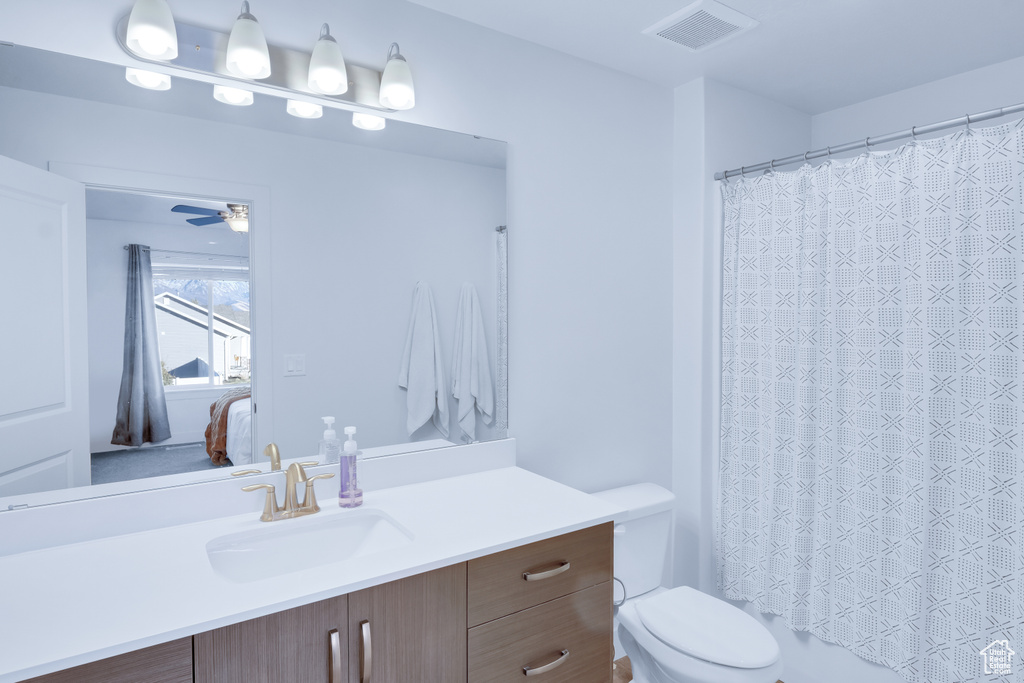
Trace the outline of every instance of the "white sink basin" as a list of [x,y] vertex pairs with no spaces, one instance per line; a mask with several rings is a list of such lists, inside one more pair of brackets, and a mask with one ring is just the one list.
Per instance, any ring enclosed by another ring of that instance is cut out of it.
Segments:
[[414,535],[386,514],[377,510],[366,509],[266,523],[264,528],[221,536],[206,543],[207,555],[214,570],[227,581],[244,583],[283,575],[312,567],[341,562],[400,547],[412,541]]

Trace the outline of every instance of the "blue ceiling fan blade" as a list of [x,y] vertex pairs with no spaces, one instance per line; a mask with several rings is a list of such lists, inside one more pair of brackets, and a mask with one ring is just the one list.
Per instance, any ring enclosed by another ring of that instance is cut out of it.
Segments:
[[186,222],[196,226],[202,226],[211,225],[220,222],[224,222],[222,217],[218,216],[200,218],[188,219]]
[[207,216],[219,216],[220,210],[197,207],[185,205],[175,205],[170,211],[175,212],[193,214]]

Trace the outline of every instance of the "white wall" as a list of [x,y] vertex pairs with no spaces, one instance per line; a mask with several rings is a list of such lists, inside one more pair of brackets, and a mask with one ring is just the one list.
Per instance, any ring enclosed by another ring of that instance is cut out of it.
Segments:
[[[0,132],[0,153],[37,165],[53,159],[80,164],[104,155],[103,165],[119,168],[139,166],[136,150],[145,148],[164,174],[188,175],[196,157],[205,157],[203,175],[272,186],[273,329],[256,327],[257,342],[269,334],[279,354],[298,353],[306,355],[306,376],[277,380],[272,400],[275,432],[260,439],[277,441],[284,453],[314,454],[323,428],[321,415],[336,415],[340,426],[357,425],[362,447],[407,442],[405,392],[397,386],[398,370],[405,342],[412,290],[418,279],[429,283],[434,291],[443,356],[448,370],[461,283],[472,282],[479,292],[492,374],[496,359],[496,227],[505,217],[505,173],[495,169],[249,129],[244,150],[230,156],[206,153],[237,132],[222,124],[12,89],[3,89],[5,134]],[[130,224],[110,221],[89,228],[91,308],[106,307],[90,321],[94,446],[109,442],[109,422],[120,382],[125,268],[123,245],[140,239]],[[189,400],[167,393],[174,442],[202,440],[212,398],[208,392],[189,392]],[[155,248],[196,250],[185,237],[188,227],[148,226],[144,242]],[[415,440],[439,437],[432,425],[415,432]],[[264,275],[255,270],[255,296],[265,296]],[[494,427],[478,423],[477,438],[493,438]],[[45,134],[33,112],[50,111]],[[37,135],[19,134],[35,120]],[[195,415],[203,422],[197,434]]]
[[[812,120],[812,145],[817,148],[844,143],[898,131],[1017,104],[1024,102],[1024,57],[1022,57],[964,73],[814,116]],[[997,121],[977,124],[981,126],[994,125]]]
[[[91,453],[124,449],[110,443],[114,425],[123,364],[124,323],[128,260],[124,245],[134,243],[145,244],[152,248],[189,251],[205,250],[220,254],[248,256],[248,239],[224,240],[222,233],[184,224],[173,228],[165,225],[94,219],[88,219],[86,229],[88,288],[90,439]],[[224,389],[167,391],[168,416],[173,437],[162,444],[171,444],[203,441],[205,429],[209,421],[209,406]],[[15,102],[26,95],[23,91],[0,88],[5,105],[2,115],[4,121],[10,121],[17,109]],[[79,121],[86,111],[76,111],[65,98],[49,98],[54,102],[60,102],[62,111],[72,120]],[[72,146],[76,142],[59,139],[74,130],[83,131],[80,125],[66,127],[53,133],[58,142]],[[209,246],[211,239],[219,240],[221,244]],[[96,140],[91,143],[110,144],[110,141]],[[29,106],[40,100],[32,96]]]
[[[671,180],[672,93],[649,83],[398,0],[353,0],[342,10],[326,0],[307,0],[295,3],[266,3],[257,14],[271,42],[305,50],[320,21],[331,21],[350,61],[382,67],[389,42],[399,40],[417,79],[417,107],[405,119],[508,141],[508,212],[510,265],[510,432],[517,437],[520,465],[586,491],[647,480],[670,486],[672,321]],[[113,27],[129,8],[122,0],[56,0],[45,8],[30,0],[9,0],[0,11],[0,40],[113,61],[127,61],[113,39]],[[174,10],[180,21],[227,29],[238,8],[204,0],[176,0]],[[256,171],[269,168],[268,154],[246,149],[240,131],[228,129],[193,143],[215,150],[235,143],[253,183],[271,184]],[[272,186],[274,224],[286,224],[312,194],[305,187]],[[194,156],[168,141],[137,165],[153,172],[189,167]],[[300,392],[274,381],[283,402],[301,394],[311,401],[328,398],[336,385],[332,375]],[[322,249],[314,239],[291,242],[283,230],[275,238],[274,251]],[[275,293],[275,312],[287,304],[288,286]],[[291,344],[283,342],[274,346],[278,365]],[[112,165],[101,153],[80,163]],[[316,427],[295,425],[296,442]],[[323,162],[316,167],[329,175],[334,169]],[[201,172],[216,171],[216,160]]]

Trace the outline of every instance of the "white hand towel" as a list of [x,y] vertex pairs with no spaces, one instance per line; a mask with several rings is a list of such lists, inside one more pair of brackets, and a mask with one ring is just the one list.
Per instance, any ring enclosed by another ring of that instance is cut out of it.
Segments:
[[455,330],[452,366],[452,394],[458,402],[458,424],[469,441],[475,440],[476,412],[481,412],[485,424],[490,424],[494,411],[494,391],[489,365],[484,327],[478,296],[474,286],[466,282],[461,289]]
[[407,389],[407,430],[410,435],[432,419],[437,429],[447,438],[449,431],[448,401],[446,394],[440,343],[433,296],[428,283],[418,282],[413,293],[412,310],[398,382],[400,387]]

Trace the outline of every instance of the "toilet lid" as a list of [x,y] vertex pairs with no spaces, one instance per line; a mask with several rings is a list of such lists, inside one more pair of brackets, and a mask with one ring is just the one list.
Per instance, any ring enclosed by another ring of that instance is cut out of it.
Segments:
[[713,663],[740,668],[759,668],[771,665],[779,658],[778,644],[766,628],[740,609],[714,597],[685,586],[670,590],[639,602],[635,607],[644,626],[661,641],[677,650],[694,657]]

